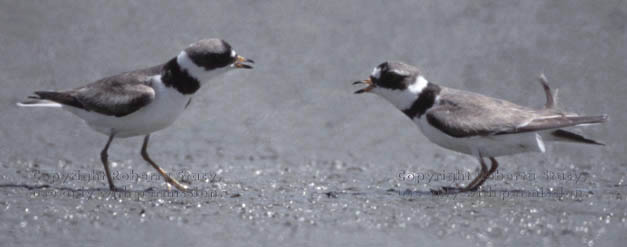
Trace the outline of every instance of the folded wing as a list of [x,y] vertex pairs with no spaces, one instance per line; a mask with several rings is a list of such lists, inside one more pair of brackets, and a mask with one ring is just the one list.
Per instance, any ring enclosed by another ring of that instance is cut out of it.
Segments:
[[32,96],[31,98],[51,101],[70,106],[111,116],[122,117],[132,113],[147,105],[152,102],[155,96],[155,91],[150,85],[150,72],[159,72],[155,67],[148,70],[131,73],[127,73],[102,79],[93,83],[72,90],[56,92],[46,91],[39,91],[34,93],[38,96]]
[[597,116],[581,116],[560,114],[553,109],[549,110],[536,110],[518,105],[510,102],[472,93],[468,93],[455,90],[455,94],[443,93],[440,97],[439,104],[425,113],[426,120],[435,127],[453,137],[463,137],[510,134],[561,128],[572,126],[605,122],[607,119],[607,115]]

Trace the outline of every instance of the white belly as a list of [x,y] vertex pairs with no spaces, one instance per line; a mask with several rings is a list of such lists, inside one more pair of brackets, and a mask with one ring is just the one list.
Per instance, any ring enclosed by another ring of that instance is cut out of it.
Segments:
[[476,155],[480,153],[485,157],[494,157],[526,152],[545,152],[544,143],[540,135],[534,132],[530,132],[518,134],[499,135],[489,136],[480,136],[461,138],[452,137],[429,125],[425,118],[413,119],[414,123],[418,125],[424,135],[431,141],[442,147],[459,152],[472,155]]
[[103,134],[108,135],[115,133],[115,137],[128,137],[148,134],[152,132],[157,131],[169,126],[180,116],[192,95],[184,95],[180,93],[173,88],[168,88],[163,85],[157,76],[152,85],[155,91],[155,97],[152,102],[137,111],[122,117],[109,116],[87,111],[81,109],[68,106],[63,107],[81,118],[93,129]]

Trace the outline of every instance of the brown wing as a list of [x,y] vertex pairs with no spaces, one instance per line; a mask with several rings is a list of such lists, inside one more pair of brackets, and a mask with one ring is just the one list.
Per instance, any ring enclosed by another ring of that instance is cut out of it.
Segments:
[[72,90],[59,92],[35,92],[41,99],[45,99],[99,113],[112,116],[121,117],[132,113],[151,102],[155,96],[153,88],[149,86],[150,82],[150,76],[160,73],[162,66],[156,66],[150,68],[122,74],[101,79],[93,83]]
[[535,119],[526,125],[516,129],[516,133],[549,129],[553,129],[579,125],[586,124],[593,124],[605,122],[607,121],[608,117],[607,115],[591,116],[571,116],[558,115],[554,116],[550,116]]
[[131,84],[114,81],[110,81],[105,83],[100,83],[79,89],[73,95],[83,106],[83,108],[89,111],[93,111],[107,115],[112,115],[118,117],[125,116],[134,112],[148,104],[154,99],[155,95],[153,88],[144,84],[137,83]]
[[509,134],[559,128],[588,123],[596,123],[604,121],[608,117],[602,116],[593,117],[571,116],[566,116],[556,113],[556,111],[536,110],[506,101],[477,94],[447,88],[439,95],[439,104],[435,106],[425,113],[426,120],[435,127],[453,137],[464,137]]

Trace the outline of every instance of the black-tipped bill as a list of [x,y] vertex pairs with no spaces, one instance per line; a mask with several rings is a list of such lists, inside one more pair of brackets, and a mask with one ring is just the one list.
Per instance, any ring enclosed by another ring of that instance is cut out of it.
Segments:
[[253,68],[252,65],[246,64],[245,63],[255,64],[254,63],[254,61],[252,59],[248,59],[242,56],[240,56],[238,55],[235,62],[234,62],[232,66],[236,68],[248,69],[252,69]]
[[365,88],[363,88],[354,92],[355,94],[359,94],[371,91],[372,89],[376,87],[370,78],[368,79],[354,82],[353,85],[361,84],[365,84],[368,86]]

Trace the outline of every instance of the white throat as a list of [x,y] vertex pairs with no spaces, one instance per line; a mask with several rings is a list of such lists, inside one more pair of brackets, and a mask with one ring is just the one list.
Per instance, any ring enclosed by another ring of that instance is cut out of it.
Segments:
[[230,65],[222,68],[218,68],[214,69],[208,71],[194,63],[185,51],[182,51],[177,57],[177,62],[181,68],[193,77],[200,81],[201,83],[206,82],[218,76],[223,74],[231,69]]
[[378,87],[372,89],[372,92],[384,98],[394,105],[400,110],[404,110],[409,109],[412,105],[418,98],[423,89],[427,87],[428,81],[422,76],[418,76],[414,82],[405,90],[397,90],[389,89]]

